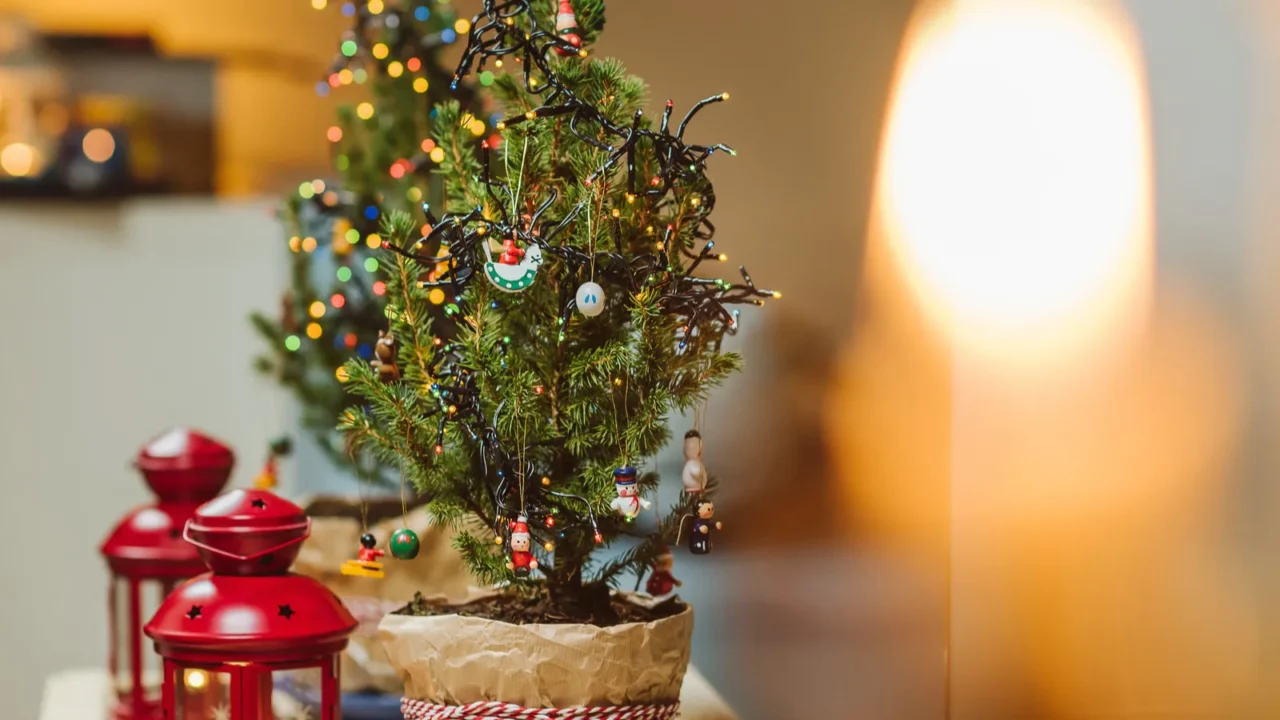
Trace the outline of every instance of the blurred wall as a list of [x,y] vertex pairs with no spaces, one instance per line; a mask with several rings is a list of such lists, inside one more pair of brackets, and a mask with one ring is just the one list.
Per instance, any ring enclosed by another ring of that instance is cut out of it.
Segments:
[[0,287],[0,395],[7,407],[0,447],[3,500],[0,504],[0,544],[9,549],[0,559],[0,609],[0,691],[6,698],[5,718],[35,718],[44,677],[58,670],[106,665],[106,571],[96,547],[120,516],[149,497],[131,463],[143,443],[173,425],[197,426],[239,450],[232,484],[246,486],[262,465],[263,439],[277,434],[288,418],[283,396],[254,374],[248,361],[260,344],[246,318],[251,309],[274,310],[285,259],[271,250],[277,230],[266,205],[192,201],[91,206],[38,203],[0,206],[0,236],[5,246]]

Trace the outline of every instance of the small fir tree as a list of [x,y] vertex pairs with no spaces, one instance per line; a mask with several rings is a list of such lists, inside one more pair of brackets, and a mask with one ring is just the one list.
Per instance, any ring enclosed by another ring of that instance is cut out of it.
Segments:
[[[588,58],[587,50],[605,25],[602,0],[575,0],[576,28],[571,28],[549,0],[487,0],[474,20],[453,84],[473,73],[492,86],[504,116],[500,148],[472,137],[455,101],[438,106],[434,140],[447,151],[437,170],[445,187],[444,209],[425,234],[408,214],[394,213],[386,223],[389,331],[398,345],[396,381],[356,358],[348,362],[349,390],[364,401],[343,413],[339,426],[355,442],[396,467],[426,496],[437,519],[473,529],[455,540],[478,579],[544,597],[561,617],[611,622],[608,589],[629,576],[642,574],[665,545],[674,542],[692,508],[689,498],[661,511],[655,528],[614,511],[616,469],[644,465],[669,441],[668,417],[704,403],[709,392],[740,366],[740,356],[722,349],[722,340],[738,326],[734,303],[759,303],[776,293],[756,288],[744,269],[737,283],[702,275],[711,263],[725,260],[711,239],[715,193],[705,171],[708,157],[730,148],[689,143],[684,136],[694,114],[729,95],[708,97],[677,121],[670,101],[656,122],[643,115],[648,89],[616,60]],[[526,516],[539,569],[525,578],[508,570],[510,524]],[[444,290],[451,328],[443,333],[430,320],[430,294]],[[608,560],[598,551],[629,535],[639,539]],[[642,496],[655,492],[658,474],[643,471],[636,480]]]

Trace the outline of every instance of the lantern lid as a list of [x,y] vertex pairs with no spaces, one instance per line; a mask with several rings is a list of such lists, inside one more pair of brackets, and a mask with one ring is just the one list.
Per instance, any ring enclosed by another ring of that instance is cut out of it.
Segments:
[[192,579],[170,594],[144,629],[145,634],[155,641],[161,654],[167,657],[192,660],[213,659],[224,662],[261,660],[276,662],[305,659],[342,650],[358,623],[336,595],[314,579],[294,574],[259,576],[221,575],[208,573]]
[[139,453],[136,464],[140,470],[151,471],[213,469],[230,469],[234,462],[234,452],[224,444],[198,431],[188,428],[175,428],[150,441]]
[[190,577],[203,571],[205,566],[196,549],[182,539],[182,526],[195,510],[195,505],[165,503],[135,508],[124,516],[108,535],[99,548],[114,572],[128,576],[151,577]]
[[193,524],[206,528],[243,532],[264,532],[288,529],[307,524],[307,516],[301,507],[269,491],[258,489],[237,489],[224,494],[200,506],[192,519]]

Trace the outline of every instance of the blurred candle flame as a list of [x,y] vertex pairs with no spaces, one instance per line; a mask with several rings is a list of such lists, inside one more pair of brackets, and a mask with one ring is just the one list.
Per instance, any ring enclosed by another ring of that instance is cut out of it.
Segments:
[[904,41],[881,150],[858,322],[829,419],[848,511],[863,542],[913,552],[923,566],[949,574],[952,717],[1236,717],[1252,670],[1254,615],[1221,525],[1224,488],[1241,409],[1232,344],[1211,311],[1182,288],[1155,294],[1152,169],[1146,83],[1139,44],[1116,2],[1064,0],[952,0],[919,7]]

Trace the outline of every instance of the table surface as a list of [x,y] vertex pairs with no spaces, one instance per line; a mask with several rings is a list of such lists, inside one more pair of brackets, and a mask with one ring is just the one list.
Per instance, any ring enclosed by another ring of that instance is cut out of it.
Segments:
[[[94,668],[69,670],[52,675],[46,680],[39,720],[106,720],[111,691],[109,677],[105,669]],[[735,716],[721,697],[692,665],[688,670],[682,687],[680,720],[737,720]],[[288,717],[292,714],[289,707],[292,701],[282,694],[276,696],[277,714]]]

